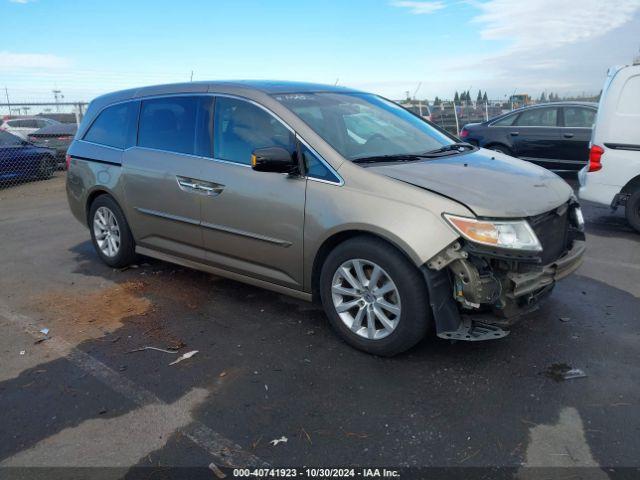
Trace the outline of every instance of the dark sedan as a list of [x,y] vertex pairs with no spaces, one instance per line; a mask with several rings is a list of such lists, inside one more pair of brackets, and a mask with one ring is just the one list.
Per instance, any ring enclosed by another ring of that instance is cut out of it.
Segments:
[[29,141],[39,146],[55,149],[58,168],[64,168],[66,164],[65,160],[66,152],[76,133],[77,129],[77,124],[61,123],[42,128],[28,135]]
[[51,177],[56,167],[55,150],[34,145],[16,136],[4,131],[0,131],[0,182],[4,183],[16,180],[23,180],[37,178],[47,178]]
[[589,142],[597,111],[597,104],[586,102],[557,102],[526,107],[499,116],[482,123],[468,124],[463,127],[459,137],[465,141],[481,147],[497,151],[532,162],[557,172],[577,172],[587,163],[589,155]]

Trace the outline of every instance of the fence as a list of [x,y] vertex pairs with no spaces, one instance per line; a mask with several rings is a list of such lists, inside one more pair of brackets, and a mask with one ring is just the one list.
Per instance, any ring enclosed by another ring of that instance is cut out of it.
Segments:
[[65,168],[66,164],[65,159],[66,151],[87,108],[87,102],[36,101],[26,102],[10,102],[0,103],[0,189],[30,181],[47,180]]

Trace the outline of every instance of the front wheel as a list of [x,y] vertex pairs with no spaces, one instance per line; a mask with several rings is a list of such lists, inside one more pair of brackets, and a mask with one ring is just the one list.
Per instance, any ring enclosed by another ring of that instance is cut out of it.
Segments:
[[363,236],[348,240],[336,247],[328,256],[323,266],[320,279],[320,290],[323,306],[332,326],[343,340],[358,349],[377,355],[392,356],[411,348],[425,336],[431,321],[431,317],[425,281],[417,268],[396,248],[379,239]]
[[631,195],[627,200],[625,207],[625,214],[628,221],[631,226],[640,233],[640,188],[637,188]]

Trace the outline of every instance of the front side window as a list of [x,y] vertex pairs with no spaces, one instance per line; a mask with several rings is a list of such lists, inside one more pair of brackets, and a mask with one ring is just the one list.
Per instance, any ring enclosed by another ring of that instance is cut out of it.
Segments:
[[215,107],[214,134],[214,156],[218,159],[249,165],[252,152],[257,148],[278,146],[284,148],[293,154],[296,150],[294,136],[281,122],[264,110],[246,101],[225,97],[217,97]]
[[135,112],[135,105],[132,101],[127,103],[117,104],[105,109],[100,113],[87,132],[83,139],[90,142],[121,149],[125,148],[127,141],[127,134],[131,118]]
[[349,160],[373,156],[415,154],[420,154],[454,143],[452,139],[432,127],[426,122],[397,105],[373,94],[347,93],[300,93],[298,94],[278,94],[273,97],[283,104],[299,117],[344,157]]
[[171,97],[143,100],[141,108],[138,135],[138,146],[173,152],[203,156],[211,156],[212,108],[212,97],[204,96],[176,96]]
[[536,108],[534,109],[528,110],[521,112],[515,124],[515,125],[520,126],[553,127],[557,126],[557,116],[558,108]]
[[591,128],[595,121],[596,111],[592,109],[577,107],[564,107],[564,127],[585,128]]

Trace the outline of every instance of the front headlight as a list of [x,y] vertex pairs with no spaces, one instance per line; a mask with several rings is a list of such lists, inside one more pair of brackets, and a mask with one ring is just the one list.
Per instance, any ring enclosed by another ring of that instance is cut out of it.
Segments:
[[542,247],[537,237],[526,220],[481,220],[473,218],[458,216],[444,213],[444,217],[456,231],[460,233],[465,239],[475,243],[501,248],[535,251],[542,251]]

